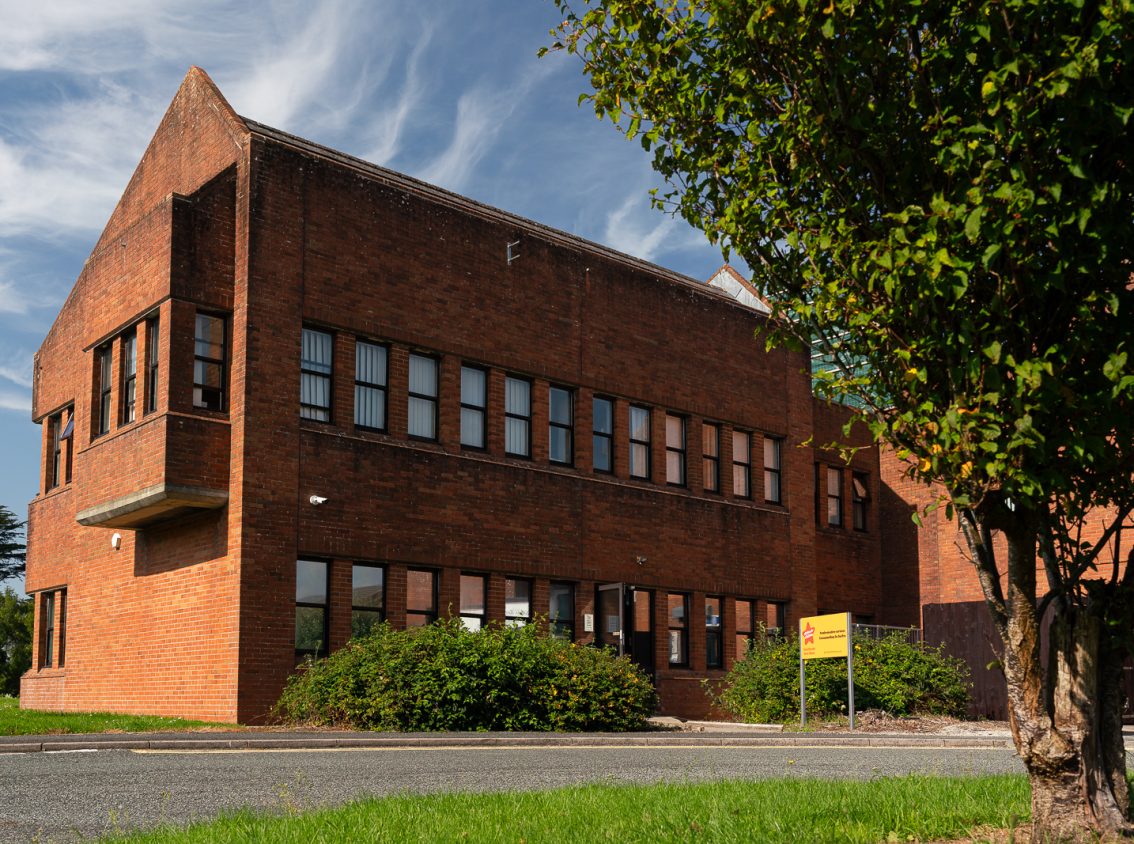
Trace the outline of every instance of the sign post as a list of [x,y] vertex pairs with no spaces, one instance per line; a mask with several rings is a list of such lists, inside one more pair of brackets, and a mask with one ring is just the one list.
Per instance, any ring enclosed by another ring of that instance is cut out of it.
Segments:
[[843,657],[847,658],[848,676],[848,697],[850,730],[854,729],[855,715],[853,669],[852,623],[851,614],[848,612],[801,618],[799,622],[800,662],[800,698],[801,726],[806,727],[806,680],[805,661],[809,659]]

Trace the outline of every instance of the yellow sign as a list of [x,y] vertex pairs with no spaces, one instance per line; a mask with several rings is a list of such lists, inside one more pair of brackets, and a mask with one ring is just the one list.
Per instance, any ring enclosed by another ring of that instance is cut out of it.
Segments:
[[838,613],[804,618],[799,621],[800,629],[801,658],[805,660],[814,658],[847,657],[849,640],[848,634],[849,626],[849,613]]

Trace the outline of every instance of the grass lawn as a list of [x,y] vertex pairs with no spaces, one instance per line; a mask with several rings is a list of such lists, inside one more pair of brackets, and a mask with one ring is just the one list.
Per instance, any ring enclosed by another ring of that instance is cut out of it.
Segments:
[[401,796],[357,802],[341,808],[299,813],[286,806],[284,816],[266,816],[245,812],[181,830],[165,829],[147,834],[102,839],[115,842],[294,842],[300,844],[352,841],[431,842],[633,842],[805,842],[809,844],[860,842],[868,844],[956,838],[978,828],[1004,828],[1025,825],[1030,806],[1027,779],[1017,775],[967,778],[907,777],[858,782],[795,779],[645,786],[591,785],[541,792]]
[[211,726],[233,726],[229,725],[214,725],[207,722],[152,716],[141,716],[104,713],[62,713],[20,709],[18,698],[0,695],[0,735],[24,735],[78,733],[172,731],[187,730]]

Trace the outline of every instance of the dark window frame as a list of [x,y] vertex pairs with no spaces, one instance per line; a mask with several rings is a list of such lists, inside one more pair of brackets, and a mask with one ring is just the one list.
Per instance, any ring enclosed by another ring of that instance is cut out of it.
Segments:
[[[575,461],[574,446],[575,391],[568,387],[554,384],[549,386],[548,395],[548,461],[557,465],[573,466]],[[553,417],[553,396],[556,392],[563,393],[566,397],[568,413],[567,422],[556,421]],[[555,431],[565,431],[566,443],[566,459],[556,459],[552,452],[552,446]]]
[[[724,601],[724,597],[719,595],[706,595],[705,599],[706,621],[705,619],[706,669],[722,669],[724,664],[723,645],[723,627],[722,620]],[[712,617],[709,612],[711,601],[716,601],[716,624],[711,623]]]
[[[218,412],[228,412],[228,381],[229,335],[227,315],[202,310],[198,310],[195,316],[193,389],[194,389],[193,408]],[[219,344],[222,355],[219,359],[197,354],[197,343],[199,339],[197,333],[197,321],[201,316],[215,320],[219,323],[222,337]],[[196,378],[197,362],[219,367],[219,386],[214,387],[198,382]],[[215,390],[218,396],[217,407],[210,407],[207,401],[197,402],[196,393],[197,388],[211,391]]]
[[[851,480],[852,526],[856,532],[866,532],[868,528],[869,500],[869,474],[862,472],[852,471]],[[862,493],[858,492],[861,485]]]
[[[690,598],[689,593],[675,592],[667,592],[667,624],[668,666],[673,667],[689,667],[689,633],[690,629],[689,620]],[[674,624],[672,601],[675,597],[681,599],[683,610],[680,624]],[[680,633],[678,657],[675,661],[673,646],[673,635],[676,631]]]
[[156,411],[159,375],[159,353],[158,349],[160,338],[159,321],[157,317],[146,320],[146,346],[145,383],[146,393],[143,411],[143,415]]
[[[782,449],[783,439],[779,437],[764,435],[764,495],[766,503],[775,504],[783,504],[783,497],[782,477],[783,471],[783,453]],[[769,446],[771,447],[774,460],[771,466],[769,462]],[[771,493],[774,487],[774,495]]]
[[[334,364],[336,336],[333,332],[314,326],[302,326],[301,332],[300,379],[301,383],[299,415],[301,419],[326,424],[332,424],[334,420]],[[309,334],[325,336],[329,341],[330,359],[326,364],[305,358],[303,351],[304,341]],[[326,385],[326,405],[303,401],[303,385],[305,378],[323,381]],[[326,366],[326,370],[313,368]]]
[[[548,610],[548,631],[550,636],[568,641],[574,641],[576,602],[577,598],[577,588],[575,582],[563,581],[550,581],[548,596],[549,603]],[[567,588],[570,599],[570,613],[568,619],[564,620],[555,614],[551,600],[557,588]]]
[[42,593],[41,606],[41,620],[42,638],[40,651],[39,668],[44,669],[54,668],[54,657],[55,605],[56,594],[54,590]]
[[[665,417],[666,453],[666,482],[668,486],[681,487],[686,487],[688,483],[687,455],[688,445],[687,418],[683,415],[666,412]],[[670,419],[677,420],[680,426],[680,446],[674,446],[670,444],[669,435]],[[677,481],[671,480],[669,471],[671,454],[678,455],[680,471],[680,476]]]
[[56,590],[58,596],[57,603],[58,607],[57,612],[57,625],[59,632],[56,668],[65,668],[67,623],[67,611],[68,607],[67,592],[66,588]]
[[[732,444],[733,490],[733,497],[747,500],[752,500],[752,432],[741,429],[733,429]],[[738,437],[743,437],[746,443],[745,456],[744,460],[737,460],[736,447]],[[742,492],[737,492],[737,469],[743,467],[744,488]]]
[[[746,656],[749,649],[757,634],[758,603],[755,599],[745,598],[735,598],[734,603],[735,634],[736,650],[735,659],[739,660]],[[747,627],[740,627],[740,615],[739,608],[743,603],[749,606]],[[741,644],[742,638],[744,642],[743,648]]]
[[109,433],[111,429],[112,383],[112,353],[113,345],[110,341],[96,349],[96,361],[99,383],[99,410],[95,437],[102,436]]
[[[386,619],[388,573],[385,565],[376,563],[360,562],[351,563],[352,586],[351,597],[351,621],[352,639],[358,635],[355,631],[355,620],[357,614],[377,615],[377,620],[371,627],[383,623]],[[354,573],[359,568],[375,569],[381,572],[382,590],[380,606],[377,607],[355,604],[354,600],[355,594]]]
[[[505,626],[522,627],[532,622],[533,614],[534,590],[534,581],[530,578],[509,576],[505,578]],[[527,599],[527,614],[522,616],[508,612],[508,583],[526,583],[528,588]]]
[[[592,397],[592,470],[597,473],[604,474],[613,474],[615,465],[614,442],[615,400],[610,397],[597,395]],[[595,421],[595,411],[599,402],[605,403],[609,412],[608,431],[600,431]],[[601,450],[595,446],[600,439],[606,443],[606,452],[608,459],[608,466],[600,467],[595,459]]]
[[[505,424],[505,456],[522,459],[532,459],[532,412],[533,404],[532,400],[533,386],[532,380],[519,375],[505,375],[505,408],[504,412]],[[522,383],[527,385],[527,415],[508,409],[508,382]],[[509,446],[509,421],[514,421],[522,425],[525,433],[526,452],[519,452],[511,450]]]
[[[436,443],[439,439],[439,410],[441,373],[440,372],[440,360],[436,355],[415,351],[411,351],[408,356],[407,363],[407,437],[416,440]],[[415,358],[424,361],[429,361],[433,368],[435,393],[431,395],[414,391],[409,387],[413,362]],[[432,435],[427,435],[411,432],[410,428],[412,415],[409,410],[415,399],[429,404],[432,412]]]
[[[462,571],[459,575],[458,608],[458,614],[463,627],[474,632],[484,629],[488,622],[488,575],[483,573]],[[477,613],[465,609],[465,581],[480,580],[480,600],[481,612]],[[474,619],[478,622],[475,628],[464,624],[466,619],[470,620]]]
[[[436,621],[438,617],[438,599],[439,573],[437,569],[425,567],[413,566],[406,569],[406,626],[426,626]],[[409,607],[409,582],[410,574],[419,573],[429,575],[431,583],[431,604],[429,609],[418,609]],[[419,625],[409,625],[410,616],[423,618],[423,623]]]
[[49,436],[51,440],[51,464],[47,473],[45,491],[49,491],[61,485],[63,462],[63,441],[62,436],[64,428],[64,410],[50,416],[48,421],[49,429]]
[[[296,615],[296,628],[293,636],[295,653],[297,657],[312,656],[317,659],[327,655],[329,651],[330,608],[331,562],[325,559],[306,557],[297,557],[296,562],[296,594],[294,603],[296,610],[301,608],[318,609],[322,610],[322,638],[318,647],[314,649],[299,647],[298,634],[298,611]],[[323,566],[324,578],[324,599],[322,603],[306,601],[299,601],[298,596],[298,572],[300,563],[315,563]]]
[[[651,408],[645,405],[631,404],[628,411],[629,433],[629,477],[633,479],[648,481],[652,479],[652,415]],[[645,414],[646,429],[645,440],[634,437],[634,421],[635,411],[639,411]],[[635,472],[635,446],[644,447],[645,459],[644,471]]]
[[[827,527],[836,528],[843,528],[845,519],[843,493],[843,473],[842,469],[824,464],[824,474],[826,494],[826,515],[824,523]],[[836,483],[836,491],[832,492],[831,488],[833,478]]]
[[[489,384],[489,373],[486,367],[463,362],[461,366],[460,403],[461,422],[460,427],[460,448],[477,451],[486,451],[488,443],[488,416],[487,412]],[[476,405],[465,401],[465,386],[464,377],[466,371],[480,373],[483,378],[483,389],[480,397],[482,404]],[[480,420],[480,444],[469,443],[465,441],[466,435],[464,420],[466,412],[477,414]]]
[[[720,438],[721,426],[717,423],[703,422],[702,429],[702,456],[703,460],[702,479],[702,484],[704,492],[719,494],[721,490],[720,465]],[[715,446],[715,451],[711,454],[705,449],[706,435],[711,429],[712,433],[712,441]],[[713,485],[709,483],[709,478],[713,478]]]
[[135,421],[137,417],[136,407],[137,393],[137,327],[122,335],[121,345],[122,365],[122,383],[120,387],[120,424],[129,424]]
[[[360,430],[384,433],[388,431],[389,421],[389,395],[388,391],[390,350],[388,344],[376,342],[356,337],[355,348],[354,405],[354,426]],[[382,382],[375,382],[362,379],[359,375],[359,349],[364,346],[384,350]],[[363,390],[372,390],[380,394],[381,400],[383,426],[364,425],[359,420],[359,416],[361,404],[359,398]]]

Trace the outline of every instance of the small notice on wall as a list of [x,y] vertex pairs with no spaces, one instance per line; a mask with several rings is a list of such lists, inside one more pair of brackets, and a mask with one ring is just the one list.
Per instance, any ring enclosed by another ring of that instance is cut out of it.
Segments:
[[590,613],[585,613],[583,617],[584,625],[584,632],[594,632],[594,616]]

